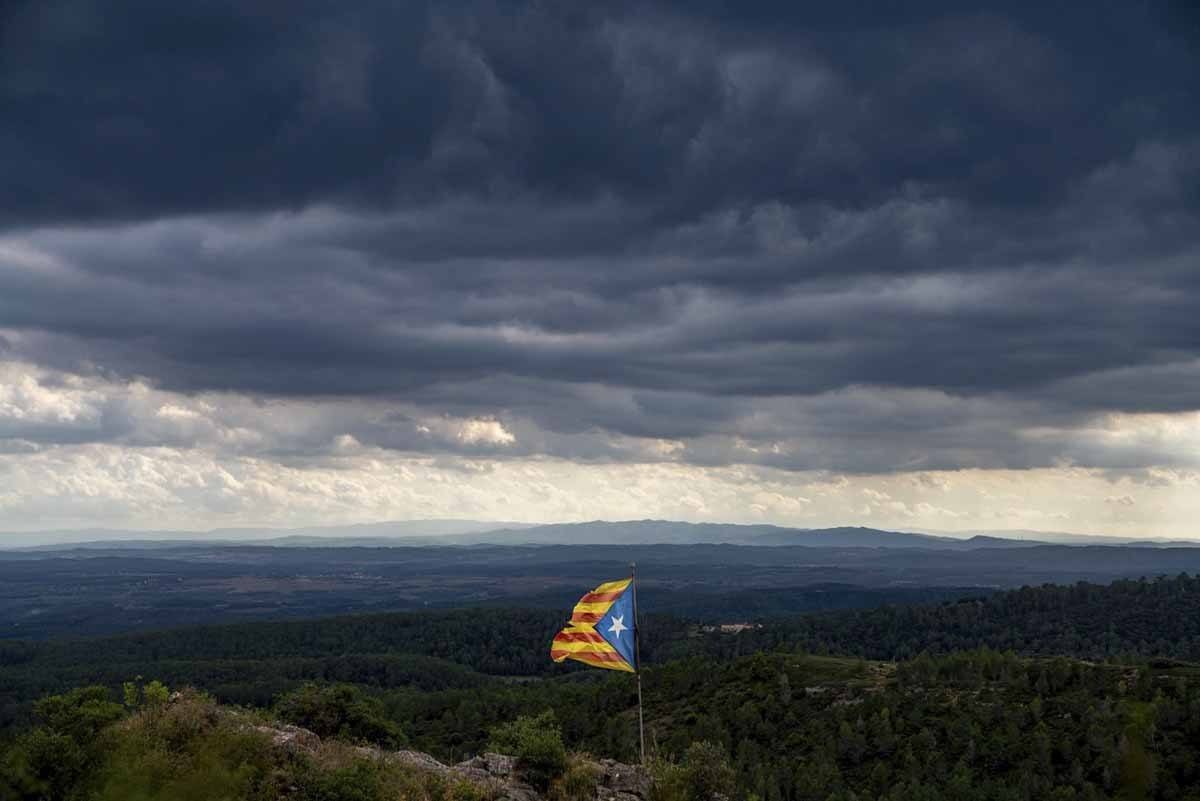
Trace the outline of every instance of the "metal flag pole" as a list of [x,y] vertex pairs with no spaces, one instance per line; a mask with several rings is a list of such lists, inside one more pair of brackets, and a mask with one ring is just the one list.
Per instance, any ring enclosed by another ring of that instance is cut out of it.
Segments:
[[635,672],[637,684],[640,755],[642,766],[646,761],[642,693],[641,663],[640,658],[640,623],[637,608],[637,594],[636,563],[631,561],[631,581],[633,589],[633,606],[635,653]]

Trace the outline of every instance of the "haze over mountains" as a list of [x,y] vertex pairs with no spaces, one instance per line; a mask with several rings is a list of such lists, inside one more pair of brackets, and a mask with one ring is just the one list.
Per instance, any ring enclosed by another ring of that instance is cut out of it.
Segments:
[[732,544],[771,547],[785,546],[962,550],[985,548],[1029,547],[1044,544],[1158,547],[1197,547],[1200,541],[1148,539],[1131,540],[1108,536],[1029,531],[988,531],[967,536],[898,531],[846,526],[814,529],[789,528],[780,526],[685,522],[662,520],[595,521],[541,525],[498,521],[434,519],[280,529],[260,527],[221,528],[208,531],[89,529],[0,534],[0,549],[111,546],[122,543],[138,547],[168,546],[189,543],[238,543],[287,547],[421,545],[577,545]]
[[515,522],[444,519],[406,520],[336,526],[320,526],[296,528],[247,527],[218,528],[205,531],[166,529],[118,529],[98,528],[0,533],[0,549],[15,547],[38,547],[98,543],[136,542],[142,544],[154,543],[211,542],[271,542],[277,544],[302,544],[307,540],[338,540],[338,544],[347,545],[356,540],[371,540],[409,538],[429,539],[447,536],[462,535],[499,530],[517,531],[530,525]]
[[855,527],[803,529],[761,525],[702,524],[657,520],[529,525],[469,520],[431,520],[298,529],[237,528],[206,532],[89,530],[7,535],[0,542],[0,639],[53,637],[170,627],[188,623],[280,619],[363,612],[492,606],[565,609],[600,578],[623,575],[636,561],[647,609],[688,615],[704,621],[750,620],[819,610],[947,600],[983,595],[1008,587],[1200,573],[1200,546],[1187,544],[1078,537],[1058,542],[979,535],[966,538]]

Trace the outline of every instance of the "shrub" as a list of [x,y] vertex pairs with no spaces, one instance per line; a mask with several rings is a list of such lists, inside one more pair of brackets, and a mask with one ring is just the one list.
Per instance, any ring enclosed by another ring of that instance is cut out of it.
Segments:
[[448,790],[445,794],[447,801],[488,801],[490,795],[484,787],[476,783],[465,780],[459,780],[450,785]]
[[74,787],[85,777],[88,757],[84,749],[68,737],[40,728],[22,735],[0,760],[0,798],[15,800],[52,799],[69,797]]
[[562,740],[561,730],[552,711],[548,710],[535,717],[522,716],[513,721],[497,726],[491,733],[489,750],[516,756],[518,769],[525,780],[541,791],[546,791],[553,780],[562,775],[566,767],[566,750]]
[[344,684],[321,686],[310,683],[283,697],[277,704],[276,711],[282,719],[311,730],[322,737],[331,737],[357,742],[373,743],[385,748],[400,748],[407,741],[400,727],[387,717],[379,700],[368,696],[356,687]]
[[[297,753],[274,747],[269,736],[253,728],[255,718],[242,712],[224,712],[206,695],[185,689],[164,704],[161,691],[129,685],[135,690],[127,695],[138,709],[129,715],[100,688],[87,688],[44,699],[36,705],[41,724],[0,749],[0,800],[11,801],[209,801],[290,799],[297,801],[491,801],[486,789],[365,756],[350,745],[328,739],[311,752]],[[355,721],[353,698],[344,717]]]
[[663,759],[655,759],[649,763],[649,770],[651,781],[649,796],[649,801],[686,801],[686,779],[683,765],[675,762]]
[[73,690],[65,694],[46,697],[35,704],[35,713],[41,725],[18,738],[0,760],[0,797],[18,799],[66,798],[82,793],[81,787],[92,778],[89,772],[102,752],[101,732],[124,715],[123,707],[111,701],[108,690],[102,687],[92,686]]
[[215,702],[208,696],[190,689],[181,692],[175,702],[168,705],[149,705],[136,720],[144,727],[145,731],[162,740],[168,748],[182,747],[216,727],[220,720]]
[[192,691],[184,691],[176,701],[165,706],[148,706],[111,730],[103,762],[96,766],[97,788],[90,798],[96,801],[207,801],[211,799],[250,798],[266,784],[275,767],[275,753],[266,737],[220,715],[213,700]]
[[169,692],[167,687],[158,680],[154,680],[143,686],[139,686],[136,682],[124,682],[122,686],[123,705],[130,710],[145,708],[151,709],[165,707],[169,700]]
[[159,681],[155,680],[144,686],[143,692],[144,700],[147,707],[154,708],[158,708],[166,705],[169,699],[169,693],[167,687]]
[[595,797],[599,779],[599,771],[597,766],[581,759],[572,759],[563,774],[554,784],[552,795],[559,801],[590,801]]
[[736,776],[724,748],[718,744],[707,741],[697,741],[690,745],[681,763],[658,760],[650,764],[651,780],[650,801],[710,801],[714,799],[731,797],[735,789]]
[[719,744],[708,741],[700,741],[690,744],[684,759],[684,772],[687,801],[710,801],[715,798],[732,796],[735,788],[736,776],[725,749]]
[[73,690],[65,694],[46,697],[35,704],[35,714],[46,727],[55,733],[67,736],[79,743],[85,743],[94,740],[98,732],[123,716],[124,712],[121,706],[112,701],[108,689],[98,686],[91,686]]
[[379,771],[372,763],[360,760],[343,767],[325,771],[313,770],[303,774],[298,785],[298,798],[304,801],[375,801],[383,797],[381,776]]

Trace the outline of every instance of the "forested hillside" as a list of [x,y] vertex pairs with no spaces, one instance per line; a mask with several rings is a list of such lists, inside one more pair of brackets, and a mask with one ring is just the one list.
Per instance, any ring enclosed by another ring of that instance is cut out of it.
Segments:
[[658,747],[669,753],[681,753],[691,741],[715,737],[732,755],[741,789],[762,799],[817,801],[851,799],[1014,799],[1042,800],[1128,798],[1195,799],[1200,780],[1196,749],[1200,731],[1200,676],[1190,669],[1158,670],[1094,665],[1066,659],[1028,660],[987,650],[886,665],[761,654],[713,668],[712,663],[688,662],[672,665],[655,678],[652,716]]
[[[644,620],[646,722],[652,751],[663,758],[682,759],[691,743],[705,739],[724,749],[741,798],[769,801],[848,801],[852,799],[987,799],[997,801],[1056,799],[1197,799],[1200,728],[1200,640],[1200,579],[1182,576],[1173,579],[1029,588],[974,600],[763,620],[762,627],[724,635],[669,616]],[[10,738],[29,722],[34,698],[98,682],[113,693],[136,676],[209,691],[220,701],[267,709],[305,725],[329,719],[375,721],[331,732],[384,745],[402,742],[452,762],[481,752],[497,723],[551,711],[568,747],[631,761],[636,755],[635,688],[630,676],[552,665],[545,651],[550,636],[562,622],[562,612],[493,609],[344,617],[317,621],[204,627],[72,642],[8,643],[0,646],[0,686]]]
[[923,652],[940,653],[985,647],[1033,655],[1068,655],[1092,660],[1161,657],[1200,661],[1200,578],[1184,574],[1173,578],[1117,581],[1108,585],[1081,583],[1067,586],[1043,585],[936,605],[891,605],[865,610],[797,616],[740,634],[738,638],[710,638],[704,641],[706,654],[727,656],[762,649],[784,649],[860,656],[875,659],[909,659]]
[[[684,779],[700,742],[707,776],[727,774],[735,798],[774,801],[1042,801],[1125,799],[1196,800],[1200,777],[1195,745],[1200,735],[1200,673],[1189,667],[1144,668],[1089,664],[1070,659],[1034,660],[982,650],[894,664],[783,654],[760,654],[721,664],[696,659],[656,669],[647,688],[649,734],[657,786],[653,801],[703,801],[704,776]],[[143,691],[156,708],[127,723],[117,696],[102,688],[76,691],[40,703],[37,728],[13,738],[0,755],[0,788],[17,801],[51,798],[113,799],[148,798],[311,799],[315,801],[383,801],[400,797],[433,801],[485,801],[486,795],[418,782],[409,774],[345,751],[317,760],[277,756],[245,726],[265,717],[236,713],[246,724],[232,726],[198,699],[177,710],[167,703],[167,689],[154,683]],[[351,687],[306,687],[279,700],[274,713],[349,744],[430,748],[449,754],[461,749],[457,734],[483,732],[467,744],[477,752],[502,741],[524,758],[556,801],[590,801],[595,779],[569,775],[571,761],[544,750],[562,736],[573,748],[627,756],[636,752],[630,676],[575,687],[577,696],[523,694],[518,708],[484,702],[463,715],[464,694],[433,718],[414,695],[406,705],[394,691],[379,697]],[[499,724],[522,717],[506,739]]]
[[[0,641],[0,725],[17,720],[35,697],[93,682],[114,686],[135,675],[155,676],[171,683],[201,686],[225,700],[262,705],[306,680],[343,681],[374,686],[436,690],[479,686],[491,676],[547,677],[563,675],[573,669],[549,662],[546,645],[563,620],[562,610],[485,609],[350,616],[317,620],[196,627],[87,640],[38,642]],[[1030,655],[1064,655],[1092,660],[1119,659],[1126,661],[1158,657],[1200,661],[1200,578],[1183,575],[1172,579],[1026,588],[958,602],[918,605],[901,605],[782,618],[763,617],[763,626],[734,634],[706,633],[679,617],[649,615],[643,622],[643,654],[648,665],[697,655],[722,660],[761,650],[835,654],[889,660],[984,647]]]

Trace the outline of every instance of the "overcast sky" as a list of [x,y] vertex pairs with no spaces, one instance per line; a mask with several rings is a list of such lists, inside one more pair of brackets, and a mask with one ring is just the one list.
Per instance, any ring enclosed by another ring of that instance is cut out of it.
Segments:
[[294,525],[437,517],[543,521],[656,517],[811,526],[854,524],[927,530],[1040,529],[1145,536],[1200,536],[1200,17],[1191,3],[906,3],[883,14],[855,0],[828,4],[719,2],[208,2],[9,1],[0,6],[0,529]]

